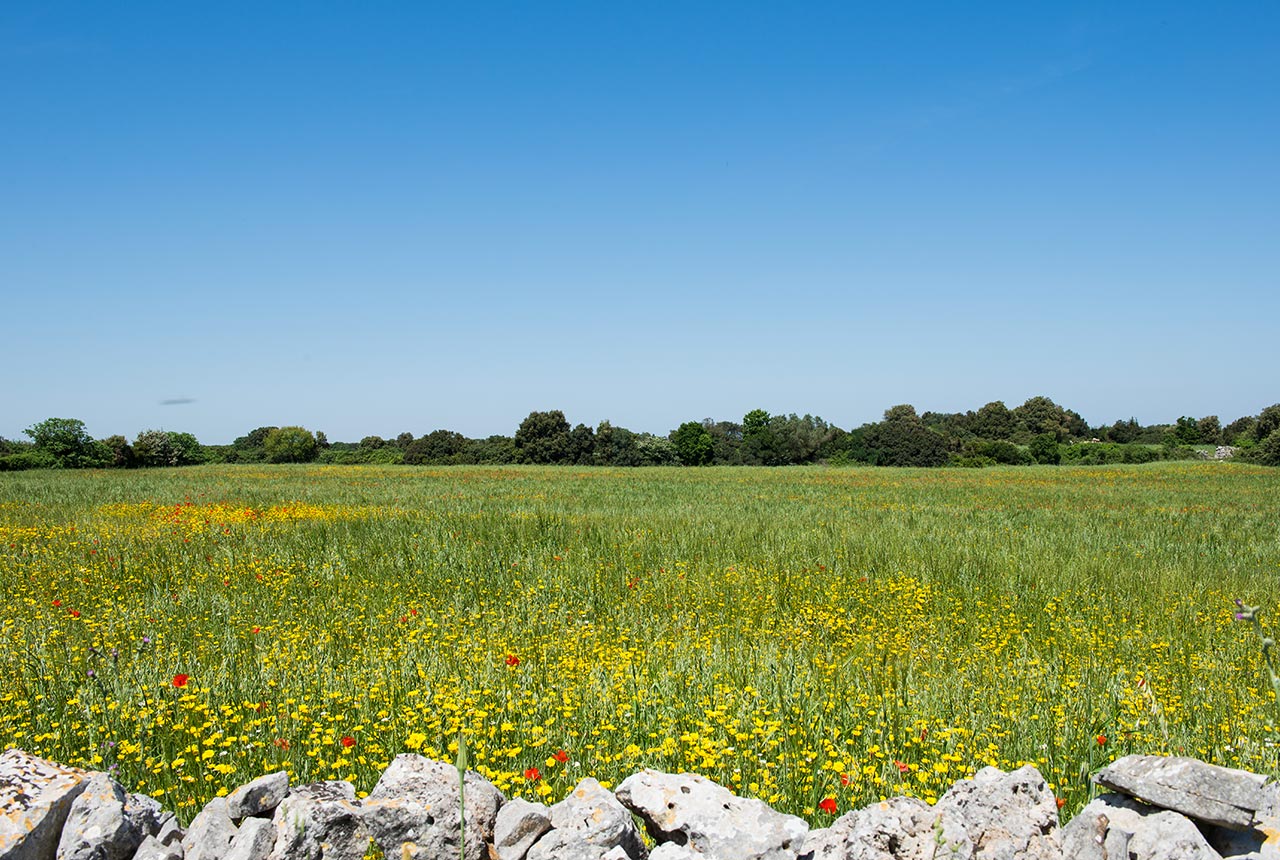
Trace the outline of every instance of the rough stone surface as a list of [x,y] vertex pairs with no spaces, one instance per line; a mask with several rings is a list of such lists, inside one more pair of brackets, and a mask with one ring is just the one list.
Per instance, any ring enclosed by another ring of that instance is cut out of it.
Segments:
[[158,802],[143,795],[127,795],[121,786],[104,773],[91,773],[85,783],[83,789],[72,805],[64,825],[56,852],[57,860],[129,860],[144,838],[158,832],[162,813]]
[[162,842],[155,836],[146,836],[138,847],[133,856],[133,860],[183,860],[183,853],[180,843],[166,844]]
[[274,845],[276,834],[272,821],[264,818],[248,818],[242,823],[236,836],[232,841],[224,860],[265,860],[269,855]]
[[225,798],[213,798],[192,821],[181,841],[185,860],[222,860],[237,832],[236,826],[229,815]]
[[[299,786],[291,790],[276,808],[272,820],[275,833],[275,844],[269,856],[276,860],[361,860],[370,843],[370,835],[364,824],[361,807],[356,799],[354,785],[344,781],[328,781]],[[400,857],[399,853],[389,856]]]
[[543,804],[530,802],[521,798],[515,798],[503,804],[496,817],[494,832],[494,847],[499,860],[524,860],[531,846],[544,834],[552,828],[550,810]]
[[162,812],[156,832],[155,837],[163,846],[180,845],[185,832],[172,812]]
[[289,786],[289,777],[286,771],[278,771],[260,777],[238,788],[227,796],[228,810],[231,817],[237,820],[260,815],[273,811],[286,796]]
[[657,845],[649,854],[649,860],[702,860],[702,856],[686,846],[672,842]]
[[[396,756],[364,803],[364,821],[386,857],[408,860],[458,856],[458,842],[460,834],[458,770],[452,765],[411,754]],[[465,778],[466,860],[487,860],[493,839],[496,817],[505,800],[501,792],[476,771],[467,771]]]
[[993,767],[982,768],[972,779],[959,781],[944,794],[935,807],[936,812],[953,814],[963,825],[972,843],[974,860],[1058,860],[1062,857],[1056,799],[1035,767],[1025,766],[1008,774]]
[[0,860],[51,860],[55,855],[63,825],[75,800],[83,789],[88,777],[88,772],[55,764],[17,749],[10,749],[0,755]]
[[1208,823],[1241,830],[1253,827],[1259,810],[1267,806],[1268,798],[1264,790],[1268,777],[1208,764],[1191,758],[1148,755],[1130,755],[1117,760],[1101,770],[1095,777],[1095,782],[1114,791],[1135,797],[1152,805],[1175,811]]
[[609,856],[618,856],[618,849],[630,860],[643,860],[647,854],[640,835],[629,813],[612,793],[605,789],[594,778],[584,778],[567,798],[551,807],[550,814],[553,829],[534,843],[527,855],[528,860],[599,860]]
[[1062,830],[1063,857],[1075,860],[1221,860],[1221,855],[1213,849],[1191,820],[1176,812],[1154,808],[1124,795],[1106,794],[1094,799]]
[[739,798],[717,783],[696,774],[670,774],[647,769],[627,778],[618,788],[617,798],[642,819],[650,836],[660,843],[676,841],[707,857],[728,860],[794,860],[800,852],[808,827],[802,819],[777,812],[759,800]]
[[932,860],[936,857],[951,860],[970,860],[973,856],[973,845],[963,824],[953,812],[935,809],[917,798],[896,797],[843,815],[828,828],[810,832],[805,839],[802,860]]

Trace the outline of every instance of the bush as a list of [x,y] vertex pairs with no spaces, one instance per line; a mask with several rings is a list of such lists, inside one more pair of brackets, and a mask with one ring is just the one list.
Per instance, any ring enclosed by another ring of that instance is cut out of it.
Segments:
[[51,455],[46,452],[34,449],[17,453],[0,456],[0,472],[47,468],[56,468],[58,464]]
[[287,426],[274,429],[265,436],[263,447],[268,461],[274,463],[291,463],[310,462],[316,459],[318,448],[316,439],[311,432],[299,426]]
[[1274,467],[1280,466],[1280,428],[1273,431],[1249,450],[1247,457],[1248,461],[1256,464]]
[[1010,465],[1030,465],[1036,462],[1028,451],[1008,441],[979,439],[967,444],[963,452],[963,456],[989,459],[996,463]]

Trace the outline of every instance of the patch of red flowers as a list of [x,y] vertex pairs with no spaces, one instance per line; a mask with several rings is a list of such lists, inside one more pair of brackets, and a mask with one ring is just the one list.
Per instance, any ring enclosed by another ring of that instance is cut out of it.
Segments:
[[905,773],[909,771],[910,767],[907,763],[894,759],[894,763],[895,765],[901,773]]
[[851,784],[852,780],[851,775],[847,773],[841,773],[840,776],[840,782],[843,787],[847,787]]
[[1104,734],[1099,734],[1096,738],[1096,742],[1099,746],[1103,746],[1107,743],[1107,738]]
[[51,604],[56,608],[63,606],[62,605],[62,601],[59,599],[54,599]]
[[172,685],[176,688],[185,688],[187,685],[190,678],[189,674],[176,674],[172,680]]
[[356,742],[354,738],[350,736],[343,736],[341,739],[341,744],[344,749],[349,749],[354,746],[355,746]]
[[559,749],[554,753],[553,758],[558,762],[562,764],[566,763],[569,759],[569,755],[565,749]]
[[837,803],[834,798],[828,797],[820,801],[818,805],[820,809],[829,814],[836,814],[838,807]]
[[74,609],[70,609],[69,614],[74,618],[79,618],[81,615],[80,611]]
[[277,738],[272,742],[276,747],[282,750],[286,750],[286,751],[290,749],[290,743],[288,740],[281,738]]
[[519,665],[520,661],[516,655],[512,654],[508,654],[505,659],[505,664],[510,667],[514,667]]
[[537,781],[541,779],[541,773],[537,767],[530,767],[524,771],[524,779],[531,781]]

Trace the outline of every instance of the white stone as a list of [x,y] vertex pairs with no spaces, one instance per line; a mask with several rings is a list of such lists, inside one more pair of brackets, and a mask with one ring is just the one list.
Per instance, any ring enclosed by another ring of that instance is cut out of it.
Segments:
[[277,771],[260,777],[238,788],[227,796],[228,810],[231,817],[237,820],[260,815],[273,811],[286,795],[289,787],[289,777],[286,771]]
[[[430,860],[438,856],[456,858],[461,831],[458,770],[452,765],[411,754],[396,756],[364,803],[363,815],[366,825],[385,856],[405,860]],[[465,811],[466,815],[465,856],[468,860],[487,860],[494,837],[495,820],[505,798],[488,780],[475,771],[467,771],[465,779]]]
[[351,782],[329,781],[313,783],[293,788],[276,808],[272,820],[275,831],[275,844],[269,856],[275,860],[362,860],[370,842],[370,836],[362,817],[362,811]]
[[50,860],[54,858],[63,826],[75,800],[84,789],[89,774],[83,770],[61,766],[15,748],[0,754],[0,860]]
[[1063,857],[1073,860],[1194,860],[1221,860],[1221,855],[1212,848],[1191,820],[1174,811],[1158,809],[1121,794],[1106,794],[1094,799],[1062,830]]
[[932,860],[936,857],[951,860],[969,860],[973,855],[973,845],[961,821],[951,812],[932,808],[921,800],[904,797],[895,797],[846,814],[825,829],[812,831],[805,838],[802,860]]
[[552,827],[550,811],[545,805],[528,801],[521,798],[515,798],[506,802],[497,813],[494,830],[494,846],[499,860],[524,860],[531,846]]
[[1038,770],[1031,766],[1025,766],[1008,774],[993,767],[982,768],[972,779],[956,782],[934,806],[939,813],[952,813],[962,824],[972,842],[974,860],[1062,860],[1056,799]]
[[739,798],[715,782],[696,774],[670,774],[648,769],[624,779],[617,792],[618,799],[644,821],[648,832],[659,843],[675,841],[706,857],[716,860],[795,860],[801,851],[808,826],[803,820],[777,812],[760,800]]
[[185,860],[222,860],[238,830],[228,813],[226,799],[221,796],[210,801],[192,821],[181,841]]

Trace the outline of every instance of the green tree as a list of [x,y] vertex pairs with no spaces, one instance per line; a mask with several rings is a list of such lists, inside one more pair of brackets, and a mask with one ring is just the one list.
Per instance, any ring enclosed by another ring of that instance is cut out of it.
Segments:
[[1261,442],[1280,428],[1280,404],[1274,404],[1262,410],[1256,419],[1253,429],[1254,441]]
[[1247,452],[1247,459],[1251,462],[1267,466],[1280,467],[1280,428],[1273,431],[1265,438]]
[[1034,437],[1030,442],[1029,451],[1037,463],[1057,465],[1061,460],[1061,452],[1056,435],[1052,432],[1045,432]]
[[1177,422],[1173,430],[1173,437],[1177,444],[1186,445],[1198,444],[1201,440],[1198,422],[1190,416],[1183,416],[1178,418]]
[[670,436],[681,464],[688,466],[710,465],[714,451],[714,444],[711,434],[701,421],[687,421],[680,425]]
[[518,461],[522,463],[547,464],[570,462],[573,451],[570,426],[562,411],[554,410],[545,412],[532,411],[520,425],[514,437],[514,444]]
[[910,404],[900,404],[891,407],[884,412],[884,421],[895,421],[920,422],[920,419],[914,406]]
[[57,468],[79,468],[110,465],[110,453],[102,446],[95,445],[94,440],[88,433],[82,420],[68,418],[49,418],[26,429],[24,433],[33,440],[37,451],[47,456]]
[[881,466],[940,466],[948,463],[947,441],[938,433],[926,427],[917,420],[913,421],[905,416],[868,426],[850,435],[851,439],[850,458],[872,463]]
[[264,448],[268,462],[276,463],[291,463],[310,462],[315,459],[318,451],[316,439],[311,432],[300,426],[283,426],[275,429],[268,433],[264,441]]
[[1016,429],[1016,421],[1013,414],[1002,401],[993,401],[982,406],[975,414],[970,426],[971,432],[978,437],[995,440],[1010,440]]

